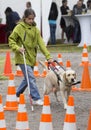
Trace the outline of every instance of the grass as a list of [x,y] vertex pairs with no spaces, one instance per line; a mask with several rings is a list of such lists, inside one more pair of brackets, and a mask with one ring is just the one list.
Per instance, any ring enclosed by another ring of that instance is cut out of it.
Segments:
[[[50,45],[52,44],[48,43],[47,47],[50,53],[51,52],[66,52],[64,53],[71,52],[82,52],[83,47],[78,47],[78,44],[73,44],[71,43],[67,44],[58,42],[60,41],[58,40],[56,44],[57,45]],[[0,52],[5,52],[11,49],[9,47],[8,44],[0,44]],[[88,46],[87,48],[88,52],[91,52],[91,46]]]

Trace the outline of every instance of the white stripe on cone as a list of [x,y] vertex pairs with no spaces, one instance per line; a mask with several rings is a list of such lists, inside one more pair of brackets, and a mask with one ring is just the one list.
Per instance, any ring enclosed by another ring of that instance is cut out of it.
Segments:
[[21,112],[26,112],[26,106],[24,105],[19,104],[18,111],[18,112],[23,113]]
[[45,114],[50,114],[51,112],[50,107],[48,106],[43,106],[43,108],[42,113]]
[[8,101],[12,101],[10,102],[15,101],[17,100],[16,95],[7,95],[6,100]]
[[74,110],[74,106],[67,106],[67,110],[66,113],[69,114],[75,114]]
[[87,53],[87,49],[85,47],[83,50],[83,53]]
[[0,120],[0,128],[6,128],[5,120]]
[[40,122],[40,125],[39,130],[53,130],[52,125],[52,123],[44,122]]
[[64,126],[63,130],[78,130],[76,128],[76,124],[74,123],[70,123],[64,122]]
[[3,108],[1,104],[0,107],[0,112],[3,112]]
[[16,125],[16,129],[23,130],[29,129],[29,125],[27,121],[24,122],[23,120],[23,122],[19,121],[21,122],[17,121]]
[[10,80],[9,79],[8,86],[15,86],[14,81],[15,80]]
[[88,61],[88,57],[82,57],[82,61]]
[[36,66],[34,66],[34,70],[37,71],[38,71],[38,67]]

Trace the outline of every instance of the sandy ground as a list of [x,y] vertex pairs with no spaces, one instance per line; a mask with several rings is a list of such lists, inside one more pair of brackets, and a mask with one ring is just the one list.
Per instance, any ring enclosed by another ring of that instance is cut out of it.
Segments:
[[[76,122],[77,130],[87,130],[88,121],[89,115],[91,108],[91,92],[85,92],[87,91],[81,92],[83,91],[79,92],[75,91],[75,92],[72,91],[71,93],[74,97],[75,106],[74,106],[76,117]],[[52,92],[50,95],[51,106],[50,104],[52,119],[53,130],[63,130],[64,120],[65,115],[66,111],[63,108],[63,103],[61,99],[60,95],[59,93],[60,100],[61,100],[59,104],[57,103],[55,98],[53,94]],[[31,130],[37,130],[39,129],[40,119],[42,111],[42,107],[40,106],[34,106],[34,112],[31,111],[31,108],[29,99],[28,94],[28,90],[26,89],[25,93],[24,91],[26,103],[26,109],[28,114],[28,118],[29,126]],[[62,58],[64,66],[65,67],[67,59],[68,61],[69,59],[71,63],[71,67],[76,71],[77,75],[77,80],[82,80],[83,71],[83,67],[80,67],[79,64],[81,63],[82,55],[81,53],[62,53]],[[4,111],[5,115],[5,119],[7,128],[7,130],[15,130],[16,124],[16,119],[17,111]],[[5,81],[0,81],[0,94],[2,95],[3,105],[4,106],[6,102],[7,90],[8,84],[8,80],[3,80]],[[43,99],[43,90],[44,78],[36,78],[37,83],[40,94]],[[16,90],[19,85],[22,79],[22,77],[15,77],[15,82]],[[38,54],[38,59],[40,59],[44,60],[44,56],[40,54]],[[53,58],[56,59],[57,59],[57,53],[52,53]],[[91,63],[91,53],[89,53],[89,60]],[[91,76],[91,67],[89,67],[89,72]],[[41,69],[39,65],[39,71],[42,72],[42,67]],[[79,85],[75,87],[80,87],[80,85]],[[14,72],[16,71],[12,69]],[[3,55],[2,53],[1,57]],[[14,56],[12,55],[11,55],[12,57]]]

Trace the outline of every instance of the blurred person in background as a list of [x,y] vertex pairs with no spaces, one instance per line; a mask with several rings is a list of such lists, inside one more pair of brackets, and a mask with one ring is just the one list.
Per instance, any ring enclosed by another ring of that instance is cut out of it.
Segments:
[[[67,5],[67,0],[62,0],[62,6],[60,8],[61,15],[67,15],[68,13],[69,7]],[[66,25],[65,21],[63,17],[61,17],[60,22],[60,26],[62,29],[61,38],[64,43],[64,35],[66,27]]]
[[58,11],[57,6],[55,2],[52,2],[49,14],[48,18],[50,30],[50,38],[51,44],[55,45],[56,43],[56,25],[57,27],[56,23],[58,15]]
[[77,4],[73,6],[73,13],[72,17],[74,22],[74,38],[73,43],[80,43],[81,39],[81,34],[80,25],[78,19],[74,16],[76,15],[84,13],[83,12],[83,8],[85,12],[86,9],[84,5],[83,7],[83,2],[84,1],[80,0],[76,2],[78,3]]
[[28,9],[32,7],[31,2],[29,1],[27,2],[26,3],[26,9]]
[[87,10],[91,10],[91,0],[88,0],[87,3]]
[[13,30],[15,26],[16,26],[20,19],[20,18],[19,14],[15,11],[14,11],[9,7],[7,7],[5,11],[6,19],[7,30],[6,28],[7,36],[8,37]]

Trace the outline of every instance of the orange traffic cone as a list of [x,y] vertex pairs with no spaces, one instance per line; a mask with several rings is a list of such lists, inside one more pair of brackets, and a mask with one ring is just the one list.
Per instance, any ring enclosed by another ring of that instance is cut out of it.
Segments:
[[47,95],[45,95],[44,98],[44,103],[42,111],[41,120],[40,118],[40,123],[39,130],[48,130],[46,129],[50,130],[53,130],[52,123],[52,117],[51,113],[50,106],[49,96]]
[[38,68],[38,63],[37,61],[34,67],[34,76],[36,77],[40,77],[40,74]]
[[78,88],[78,90],[89,91],[91,91],[91,84],[89,71],[88,67],[88,63],[86,62],[85,61],[83,68],[84,66],[83,74],[82,75],[82,79],[80,88]]
[[3,75],[8,76],[12,73],[11,63],[10,56],[10,52],[7,52],[6,57],[4,69],[4,71]]
[[84,43],[82,56],[82,61],[80,65],[81,66],[83,66],[86,61],[89,65],[90,67],[91,65],[91,63],[89,63],[88,54],[87,49],[87,45],[85,44]]
[[74,110],[74,100],[73,96],[69,96],[68,103],[68,104],[65,117],[64,122],[63,130],[76,130],[76,118]]
[[0,94],[0,130],[6,130],[6,123],[5,122],[3,109],[2,102],[2,96]]
[[18,111],[16,119],[16,130],[30,130],[29,127],[28,120],[28,116],[26,110],[25,101],[24,94],[20,94],[20,99],[19,104]]
[[59,53],[57,57],[59,58],[57,58],[59,63],[59,64],[63,66],[62,57],[63,56]]
[[23,73],[20,67],[18,66],[17,65],[17,69],[15,75],[16,76],[23,76]]
[[90,116],[89,117],[87,130],[91,130],[91,110],[90,112]]
[[6,99],[6,106],[4,106],[4,110],[17,110],[18,108],[18,104],[16,95],[16,91],[14,83],[14,74],[11,74],[9,78],[8,89],[8,93]]
[[72,69],[71,68],[71,64],[70,60],[67,60],[66,63],[66,70]]
[[[47,73],[46,69],[44,67],[44,69],[41,75],[39,76],[43,77],[46,77]],[[45,66],[48,67],[48,63],[49,62],[45,61]]]

